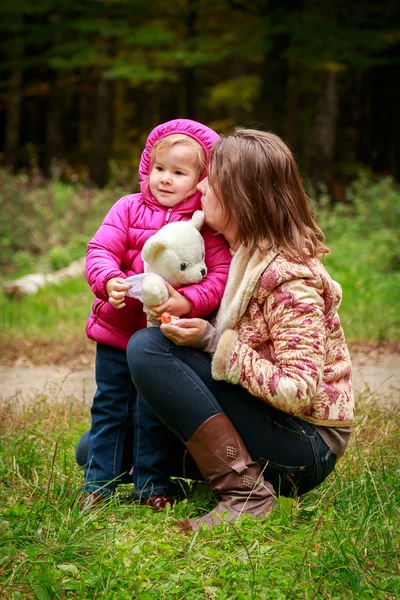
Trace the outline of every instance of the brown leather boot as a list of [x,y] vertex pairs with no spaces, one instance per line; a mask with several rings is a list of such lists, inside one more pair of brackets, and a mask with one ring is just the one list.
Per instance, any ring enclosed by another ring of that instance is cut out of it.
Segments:
[[276,504],[276,495],[272,485],[264,480],[259,463],[253,461],[238,433],[226,414],[218,413],[203,423],[185,445],[213,491],[218,493],[222,498],[213,511],[196,520],[191,521],[187,519],[175,523],[183,530],[197,530],[202,524],[211,527],[225,521],[231,521],[237,519],[242,514],[248,514],[252,516],[262,516],[269,512]]

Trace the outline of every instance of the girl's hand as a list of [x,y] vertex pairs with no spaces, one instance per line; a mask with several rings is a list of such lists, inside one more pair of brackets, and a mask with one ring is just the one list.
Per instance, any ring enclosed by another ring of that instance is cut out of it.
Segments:
[[146,308],[151,318],[160,320],[162,313],[167,312],[175,316],[179,317],[190,314],[192,310],[192,305],[191,301],[174,289],[170,284],[166,282],[166,285],[170,296],[167,301],[160,305]]
[[160,328],[163,334],[170,339],[176,344],[180,346],[193,346],[197,340],[205,331],[207,327],[207,321],[197,318],[192,319],[180,319],[177,325],[167,324],[162,324]]
[[119,277],[109,279],[106,285],[106,289],[108,296],[108,300],[113,307],[117,309],[123,308],[126,304],[124,300],[128,290],[130,289],[131,285],[126,283],[124,278]]

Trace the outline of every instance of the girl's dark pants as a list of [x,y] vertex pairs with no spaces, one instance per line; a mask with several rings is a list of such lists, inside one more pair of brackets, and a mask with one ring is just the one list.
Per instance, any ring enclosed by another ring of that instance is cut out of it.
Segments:
[[128,365],[136,388],[145,401],[141,400],[137,405],[138,419],[146,422],[146,456],[153,442],[155,453],[159,447],[161,455],[173,457],[174,464],[170,469],[170,474],[182,474],[185,447],[166,431],[161,438],[152,435],[148,424],[153,423],[154,431],[160,433],[163,427],[153,413],[184,442],[189,440],[201,424],[217,413],[225,412],[236,428],[253,459],[259,462],[264,469],[264,477],[282,495],[303,494],[320,484],[334,468],[337,459],[312,425],[300,418],[290,416],[251,395],[242,386],[214,380],[211,373],[211,360],[208,354],[196,349],[178,346],[164,336],[159,328],[146,328],[135,333],[129,341],[127,352]]
[[[105,496],[112,494],[119,483],[134,483],[136,494],[145,497],[159,493],[169,493],[169,477],[166,475],[178,461],[173,451],[174,445],[182,459],[182,444],[154,415],[149,409],[142,411],[140,407],[142,402],[132,381],[125,351],[107,345],[96,344],[96,376],[97,390],[94,397],[91,412],[92,422],[90,430],[81,437],[76,450],[77,463],[85,466],[85,479],[84,490],[89,493],[100,493]],[[137,465],[132,474],[131,469],[133,463]],[[164,450],[167,446],[170,450],[167,455]]]

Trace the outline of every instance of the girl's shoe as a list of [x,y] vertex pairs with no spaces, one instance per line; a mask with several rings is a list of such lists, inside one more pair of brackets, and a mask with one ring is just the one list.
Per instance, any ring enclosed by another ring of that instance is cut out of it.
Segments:
[[109,497],[96,493],[88,493],[83,495],[80,501],[79,506],[81,511],[87,510],[91,510],[98,507],[99,505],[108,501]]
[[140,504],[149,506],[158,512],[160,512],[165,509],[167,504],[171,504],[171,508],[174,505],[175,501],[171,496],[164,494],[156,494],[146,498],[140,498]]

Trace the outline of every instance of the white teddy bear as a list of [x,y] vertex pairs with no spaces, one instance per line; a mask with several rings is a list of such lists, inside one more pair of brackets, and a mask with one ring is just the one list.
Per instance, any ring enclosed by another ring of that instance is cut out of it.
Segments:
[[[145,306],[156,306],[165,302],[169,296],[165,281],[169,283],[175,288],[190,284],[200,283],[207,274],[207,268],[204,261],[205,251],[204,241],[200,231],[204,221],[204,212],[196,211],[190,221],[180,221],[167,224],[146,241],[143,247],[142,256],[145,274],[130,277],[126,279],[126,283],[132,283],[132,288],[128,291],[128,295],[142,300]],[[149,325],[160,324],[150,320]]]

